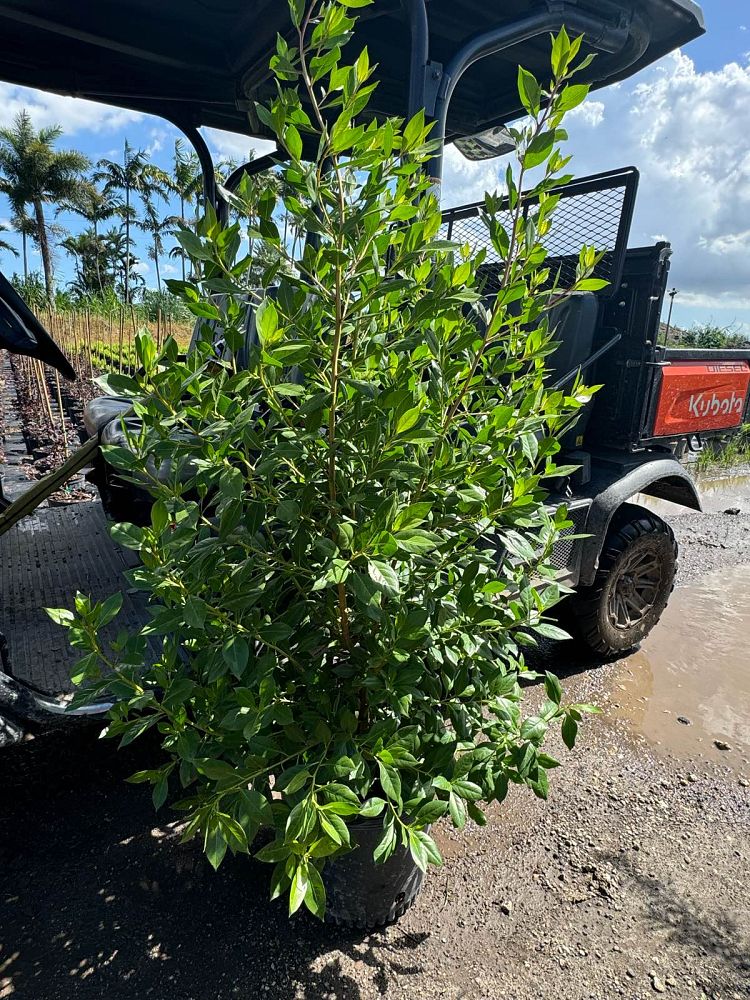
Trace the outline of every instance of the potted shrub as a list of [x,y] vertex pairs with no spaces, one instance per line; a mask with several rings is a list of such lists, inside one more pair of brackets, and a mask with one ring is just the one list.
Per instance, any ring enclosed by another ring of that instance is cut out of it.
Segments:
[[[142,556],[130,579],[150,598],[151,622],[138,633],[105,645],[100,630],[118,615],[119,596],[97,605],[79,594],[75,612],[53,612],[85,654],[75,670],[85,698],[115,695],[108,732],[126,744],[155,728],[164,753],[132,780],[151,783],[157,808],[170,798],[185,817],[185,839],[200,835],[210,863],[218,868],[227,851],[249,852],[273,864],[272,895],[288,895],[290,913],[302,907],[337,920],[367,925],[392,919],[412,901],[427,865],[442,861],[429,828],[445,816],[460,830],[468,820],[483,824],[485,804],[502,801],[513,782],[546,799],[553,759],[542,750],[549,726],[560,724],[570,747],[586,705],[565,705],[558,679],[545,676],[547,700],[529,717],[522,710],[523,648],[556,631],[545,616],[561,595],[548,557],[567,520],[565,509],[545,510],[545,480],[566,474],[555,462],[559,437],[591,395],[579,383],[567,392],[545,389],[545,360],[554,348],[546,312],[567,293],[545,269],[544,243],[567,162],[557,147],[564,112],[582,101],[587,88],[569,84],[580,43],[561,33],[552,43],[552,84],[545,90],[523,69],[518,80],[529,119],[516,130],[518,169],[508,169],[505,196],[487,195],[484,217],[497,256],[505,262],[499,293],[486,299],[479,271],[485,255],[440,238],[441,214],[422,168],[431,153],[430,130],[421,113],[410,121],[361,121],[376,84],[366,50],[346,65],[340,52],[355,30],[349,0],[329,0],[306,10],[289,5],[300,41],[292,49],[281,38],[272,64],[279,87],[274,101],[257,112],[289,154],[277,189],[246,184],[231,198],[238,220],[252,220],[250,246],[263,244],[263,289],[249,290],[245,278],[258,261],[242,242],[241,221],[222,228],[210,210],[197,230],[179,235],[197,278],[170,286],[206,324],[206,340],[185,359],[170,340],[160,354],[149,336],[138,336],[139,376],[111,378],[118,392],[132,394],[141,425],[126,447],[104,450],[122,477],[147,484],[154,500],[150,526],[115,525],[112,536]],[[589,277],[598,258],[592,248],[582,248],[576,289],[600,287]],[[283,233],[313,233],[296,261]],[[209,338],[217,328],[231,350],[219,360]],[[251,302],[257,341],[245,337],[247,302]],[[519,195],[531,169],[535,180],[528,199]]]

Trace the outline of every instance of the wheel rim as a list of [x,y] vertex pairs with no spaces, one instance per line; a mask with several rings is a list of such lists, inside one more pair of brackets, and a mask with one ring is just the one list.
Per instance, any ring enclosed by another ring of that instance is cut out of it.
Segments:
[[633,551],[625,556],[617,570],[611,587],[608,605],[608,616],[612,626],[621,631],[627,631],[642,623],[657,602],[662,578],[662,567],[657,553],[653,551],[642,551]]

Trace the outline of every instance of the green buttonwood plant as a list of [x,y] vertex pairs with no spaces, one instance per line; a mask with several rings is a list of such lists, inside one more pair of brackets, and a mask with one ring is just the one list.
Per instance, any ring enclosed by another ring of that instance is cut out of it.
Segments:
[[[151,621],[139,633],[104,642],[101,632],[120,610],[119,594],[99,605],[78,594],[75,612],[52,611],[84,653],[75,671],[81,698],[115,696],[108,732],[126,744],[155,728],[164,753],[132,780],[151,783],[157,808],[169,798],[185,818],[185,840],[199,834],[214,867],[231,851],[250,852],[273,864],[272,893],[322,916],[326,905],[321,868],[352,847],[360,817],[379,818],[383,828],[375,863],[406,846],[421,869],[442,859],[428,828],[446,815],[455,827],[485,822],[484,805],[504,800],[510,783],[526,785],[544,799],[555,760],[542,750],[546,732],[558,723],[569,747],[586,706],[564,704],[559,680],[546,675],[546,700],[527,718],[522,708],[523,648],[556,631],[544,618],[561,595],[549,558],[554,543],[569,524],[565,509],[545,507],[545,482],[570,472],[556,464],[559,438],[591,395],[578,383],[562,392],[545,388],[545,362],[555,346],[547,312],[568,293],[545,265],[545,244],[568,160],[559,151],[564,113],[584,100],[587,87],[570,83],[581,42],[561,33],[553,39],[551,83],[545,88],[521,68],[518,85],[528,116],[513,132],[519,148],[501,195],[487,195],[483,215],[494,260],[502,260],[499,292],[485,296],[480,269],[487,255],[442,237],[440,209],[423,168],[435,148],[423,112],[408,121],[367,115],[377,76],[365,49],[347,63],[341,53],[356,32],[351,10],[368,0],[290,0],[296,43],[279,38],[272,64],[277,94],[256,112],[289,156],[278,167],[281,183],[258,198],[248,185],[231,197],[239,218],[258,220],[249,240],[264,242],[263,289],[246,288],[251,265],[239,224],[222,227],[210,209],[197,232],[179,236],[196,278],[171,285],[205,326],[204,341],[185,358],[170,341],[159,355],[149,335],[137,338],[142,374],[111,380],[132,398],[143,429],[132,435],[131,448],[105,447],[105,457],[124,477],[147,485],[154,500],[150,526],[116,525],[114,539],[141,554],[131,582],[149,596]],[[582,248],[575,290],[596,289],[594,248]],[[311,236],[295,261],[280,231],[283,215]],[[258,343],[242,352],[247,299],[256,309]],[[219,359],[211,340],[218,327],[234,357]]]

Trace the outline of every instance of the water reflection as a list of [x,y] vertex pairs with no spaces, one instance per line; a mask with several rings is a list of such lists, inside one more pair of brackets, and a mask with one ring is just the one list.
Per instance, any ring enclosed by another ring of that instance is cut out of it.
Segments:
[[[701,756],[739,767],[750,752],[750,566],[743,566],[711,575],[692,586],[676,590],[662,620],[640,650],[620,663],[610,694],[613,717],[629,720],[627,726],[650,741],[682,756]],[[724,752],[715,745],[717,740],[732,747]]]

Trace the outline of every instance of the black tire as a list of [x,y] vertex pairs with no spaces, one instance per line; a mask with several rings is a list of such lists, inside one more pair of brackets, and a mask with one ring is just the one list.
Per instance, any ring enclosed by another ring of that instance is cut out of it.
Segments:
[[666,607],[674,586],[678,561],[678,548],[672,531],[668,524],[647,509],[631,504],[624,504],[617,512],[606,537],[594,583],[590,587],[582,588],[570,598],[568,609],[574,633],[593,651],[606,656],[616,656],[631,650],[642,642],[658,622]]

